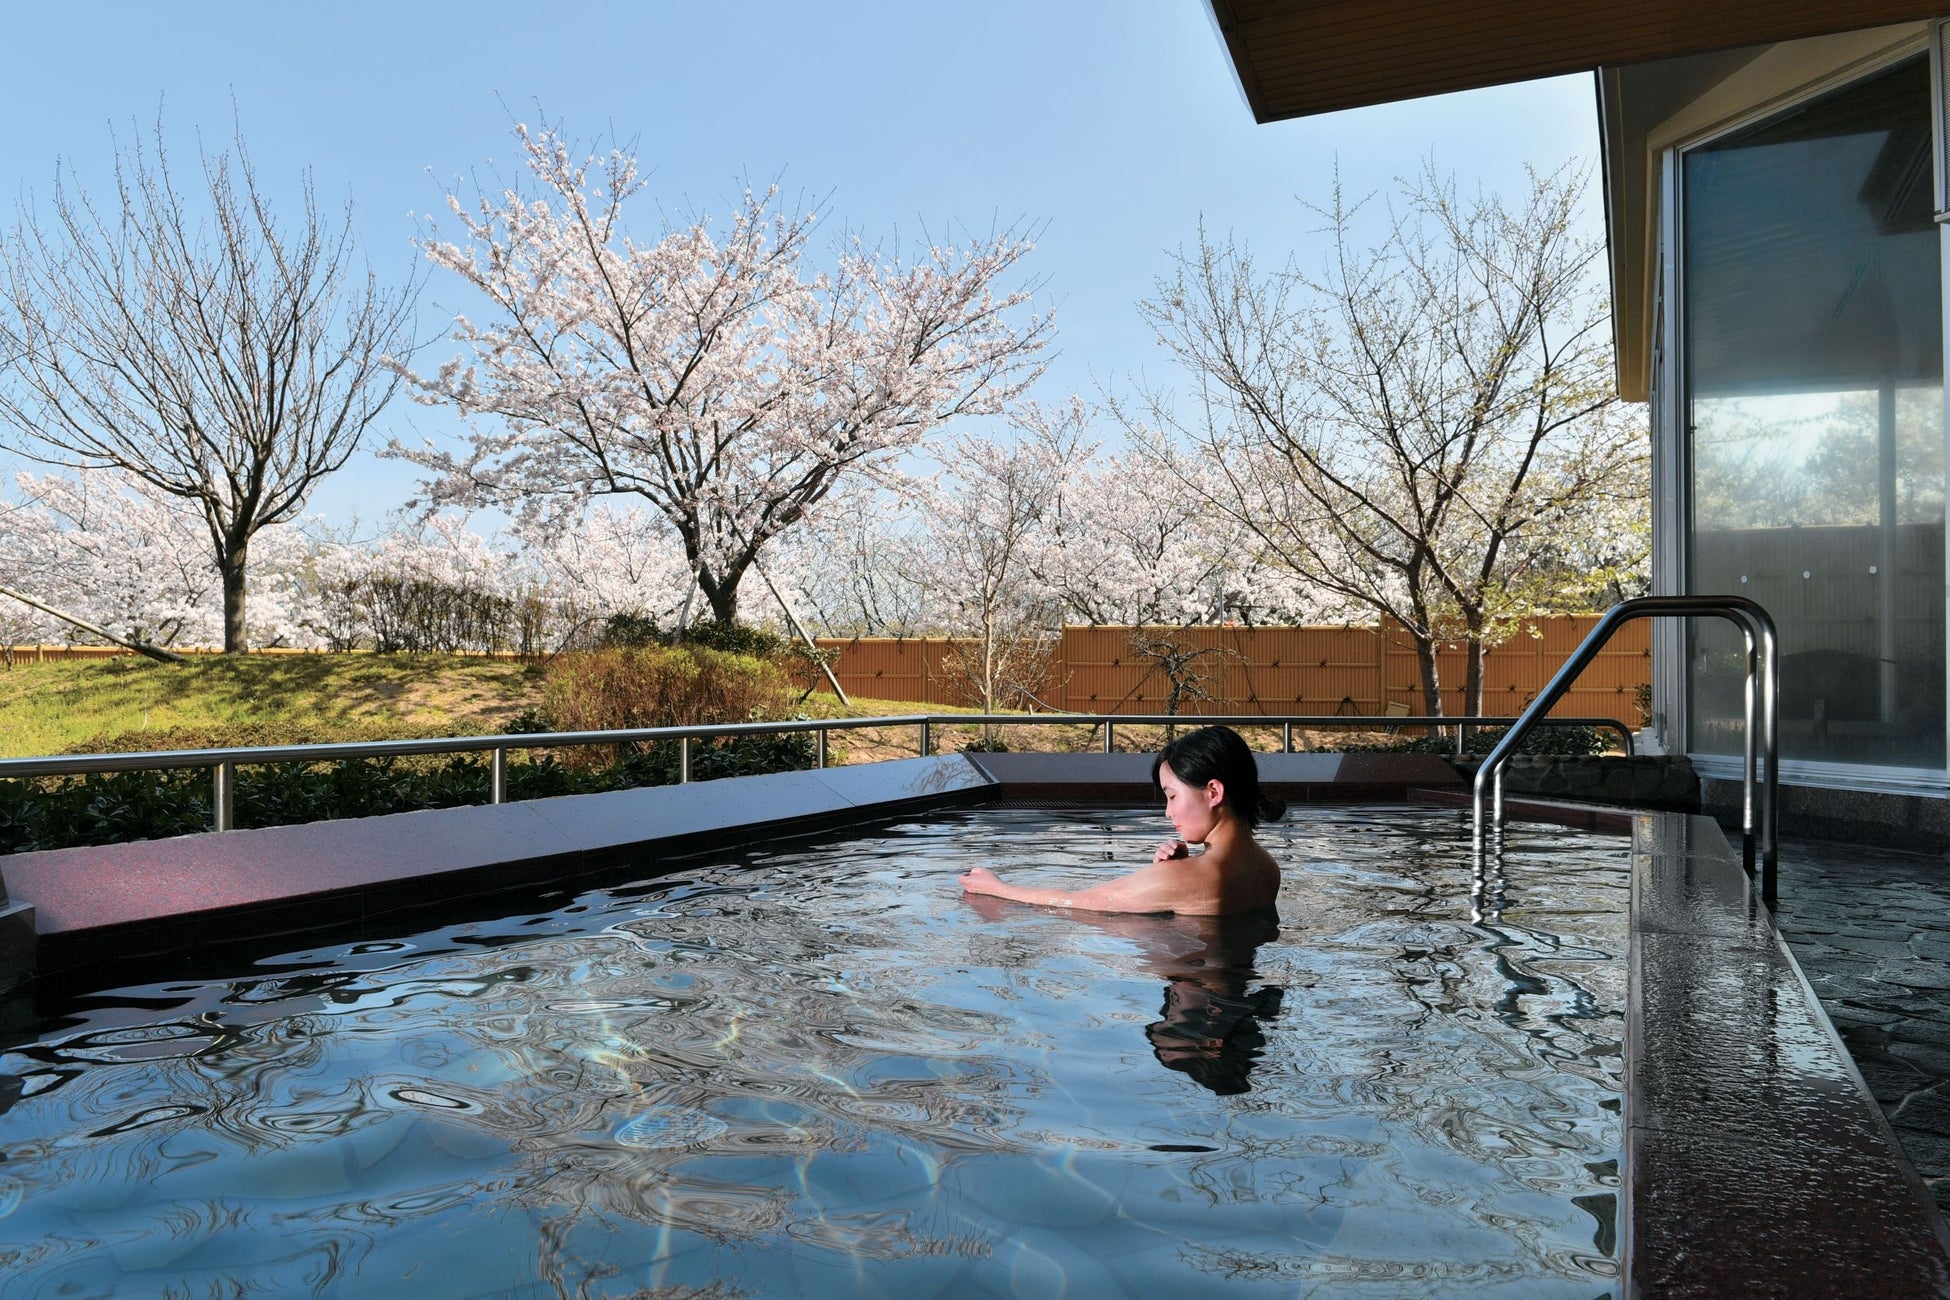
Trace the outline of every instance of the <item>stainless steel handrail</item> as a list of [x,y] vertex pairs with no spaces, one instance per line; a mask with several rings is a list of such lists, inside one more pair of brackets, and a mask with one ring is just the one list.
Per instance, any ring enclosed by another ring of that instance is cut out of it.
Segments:
[[[1778,900],[1778,638],[1774,622],[1761,605],[1740,596],[1645,596],[1625,601],[1609,610],[1505,734],[1476,771],[1473,788],[1474,842],[1480,861],[1492,830],[1500,834],[1504,823],[1503,774],[1506,763],[1529,731],[1573,683],[1619,627],[1632,620],[1651,617],[1723,618],[1740,628],[1745,644],[1743,791],[1743,858],[1751,874],[1758,853],[1762,900],[1771,909]],[[1764,750],[1764,776],[1757,768]],[[1486,818],[1486,801],[1493,815]]]
[[[830,732],[918,725],[921,754],[930,753],[934,726],[1101,726],[1105,753],[1114,751],[1116,726],[1162,726],[1281,726],[1283,752],[1292,752],[1294,728],[1382,729],[1409,726],[1508,726],[1514,720],[1504,717],[1466,716],[1027,714],[918,714],[867,718],[811,719],[692,726],[264,746],[0,759],[0,779],[46,776],[76,776],[119,771],[206,768],[212,770],[215,830],[232,830],[236,767],[275,763],[320,763],[372,758],[490,752],[490,802],[506,802],[509,750],[676,740],[680,746],[679,780],[690,780],[692,740],[764,734],[816,732],[815,765],[824,769]],[[1608,718],[1560,718],[1544,720],[1545,726],[1604,728],[1618,733],[1629,755],[1633,736],[1621,721]]]

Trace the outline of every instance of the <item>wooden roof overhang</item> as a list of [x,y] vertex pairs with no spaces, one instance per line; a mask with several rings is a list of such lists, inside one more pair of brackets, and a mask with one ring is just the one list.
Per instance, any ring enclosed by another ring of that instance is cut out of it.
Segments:
[[1942,16],[1948,0],[1631,0],[1469,0],[1207,0],[1250,108],[1261,123],[1529,79],[1777,42]]

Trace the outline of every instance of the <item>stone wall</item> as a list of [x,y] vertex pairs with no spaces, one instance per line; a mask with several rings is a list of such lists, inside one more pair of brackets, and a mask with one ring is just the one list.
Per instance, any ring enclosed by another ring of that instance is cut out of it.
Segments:
[[[1780,834],[1938,854],[1950,853],[1950,800],[1874,792],[1782,785],[1779,790],[1779,826]],[[1714,816],[1723,826],[1738,827],[1741,813],[1742,782],[1705,777],[1702,781],[1702,811]]]

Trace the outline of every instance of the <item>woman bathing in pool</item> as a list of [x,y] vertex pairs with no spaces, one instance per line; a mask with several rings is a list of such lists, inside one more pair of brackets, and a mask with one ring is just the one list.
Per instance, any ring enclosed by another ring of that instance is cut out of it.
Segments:
[[[1167,744],[1153,762],[1152,779],[1165,798],[1165,810],[1179,837],[1159,845],[1150,864],[1119,879],[1075,891],[1010,885],[988,868],[977,868],[960,877],[964,891],[1025,903],[1103,912],[1165,913],[1195,916],[1233,915],[1273,906],[1281,882],[1277,863],[1252,837],[1258,821],[1279,818],[1284,806],[1261,794],[1254,754],[1237,733],[1223,726],[1197,729]],[[1193,844],[1205,845],[1203,853],[1191,854]]]

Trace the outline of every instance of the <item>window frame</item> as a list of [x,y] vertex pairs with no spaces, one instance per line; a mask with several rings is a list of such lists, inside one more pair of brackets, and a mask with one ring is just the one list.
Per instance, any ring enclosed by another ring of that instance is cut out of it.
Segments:
[[[1658,211],[1653,234],[1657,304],[1654,324],[1651,411],[1655,429],[1653,479],[1654,590],[1694,592],[1694,430],[1690,419],[1685,268],[1685,161],[1688,154],[1880,74],[1923,53],[1932,59],[1932,157],[1950,154],[1942,102],[1942,78],[1934,29],[1925,29],[1863,58],[1754,98],[1744,108],[1662,141],[1657,148]],[[1691,629],[1676,620],[1661,620],[1653,636],[1654,706],[1664,705],[1660,734],[1670,752],[1685,752],[1701,775],[1717,779],[1740,779],[1740,757],[1692,750]],[[1944,716],[1945,765],[1934,767],[1889,766],[1806,759],[1782,759],[1779,776],[1786,784],[1932,797],[1950,797],[1950,706]],[[1946,357],[1944,389],[1946,466],[1950,468],[1950,228],[1938,214],[1939,265],[1944,291],[1940,301]],[[1950,597],[1939,615],[1950,646]],[[1950,523],[1945,522],[1945,572],[1950,575]],[[1946,701],[1950,701],[1950,652],[1944,662]]]

